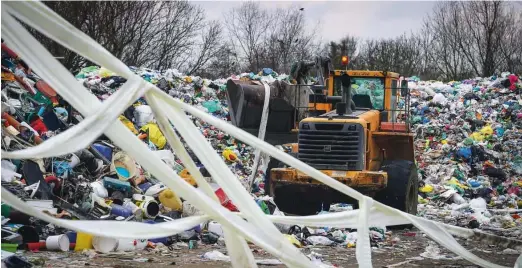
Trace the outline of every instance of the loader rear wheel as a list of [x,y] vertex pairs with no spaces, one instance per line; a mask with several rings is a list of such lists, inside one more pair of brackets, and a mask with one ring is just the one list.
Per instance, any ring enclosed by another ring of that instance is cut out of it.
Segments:
[[388,172],[388,184],[386,188],[376,194],[374,199],[382,203],[399,210],[415,215],[417,211],[418,197],[418,179],[417,168],[413,162],[405,160],[387,160],[382,163],[381,170]]

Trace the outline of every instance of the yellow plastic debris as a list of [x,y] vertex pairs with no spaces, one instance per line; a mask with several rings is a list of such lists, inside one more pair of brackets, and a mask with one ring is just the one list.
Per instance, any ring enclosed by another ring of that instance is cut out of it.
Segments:
[[418,203],[421,204],[427,204],[428,202],[428,200],[424,199],[422,196],[418,195]]
[[491,126],[488,125],[488,126],[483,127],[480,131],[480,133],[486,136],[492,135],[494,131],[493,130],[491,127]]
[[159,149],[161,150],[166,144],[166,139],[159,128],[158,125],[152,122],[149,122],[139,130],[148,133],[148,137],[151,142]]
[[222,154],[225,159],[229,161],[235,162],[238,159],[236,154],[231,150],[229,149],[225,149]]
[[189,171],[185,169],[183,170],[182,170],[180,174],[179,174],[181,178],[182,178],[186,181],[193,186],[196,186],[197,184],[195,180],[189,172]]
[[299,240],[297,240],[297,239],[294,235],[284,234],[285,238],[289,241],[295,246],[299,248],[303,247],[302,246]]
[[12,73],[10,73],[2,71],[1,74],[1,80],[10,81],[14,81],[16,80],[14,74]]
[[448,143],[447,140],[441,140],[441,143],[444,145]]
[[426,185],[420,188],[419,191],[423,192],[424,193],[429,193],[433,191],[434,189],[432,185],[426,184]]
[[475,132],[470,135],[470,136],[473,140],[478,141],[479,141],[479,142],[484,140],[484,135],[478,132]]
[[113,72],[103,67],[102,66],[99,70],[99,73],[102,78],[107,78],[105,77],[113,76],[114,74]]
[[454,177],[453,177],[446,183],[449,185],[453,185],[458,187],[462,189],[468,189],[468,187],[466,185],[462,184]]
[[180,199],[172,190],[168,189],[161,191],[158,197],[161,203],[164,207],[167,207],[176,211],[181,211],[182,209],[182,203]]
[[120,114],[119,119],[133,134],[137,135],[138,133],[138,132],[135,127],[133,123],[128,119],[125,116],[121,115]]
[[93,248],[92,244],[92,240],[93,236],[91,234],[80,232],[78,232],[77,235],[76,242],[75,246],[74,251],[82,251],[85,249],[91,249]]
[[185,82],[190,83],[192,83],[193,80],[192,79],[190,76],[186,76],[185,78]]

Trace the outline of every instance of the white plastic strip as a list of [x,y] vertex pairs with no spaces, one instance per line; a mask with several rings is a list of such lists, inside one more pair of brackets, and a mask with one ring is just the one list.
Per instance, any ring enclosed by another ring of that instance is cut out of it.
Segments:
[[359,267],[366,268],[372,268],[371,255],[371,249],[369,237],[369,228],[368,221],[370,209],[373,204],[373,199],[366,197],[359,201],[359,214],[357,234],[357,238],[356,257],[358,261]]
[[[7,40],[15,43],[20,55],[65,99],[83,114],[89,115],[94,113],[101,105],[99,101],[74,79],[23,27],[5,12],[6,9],[26,23],[71,49],[106,67],[128,79],[136,76],[123,64],[86,35],[77,30],[39,2],[6,2],[2,11],[2,25],[8,22],[13,31]],[[241,204],[242,213],[249,219],[248,223],[219,205],[206,195],[194,189],[170,169],[126,128],[118,119],[104,132],[118,146],[124,150],[164,183],[211,217],[217,220],[225,227],[262,247],[292,267],[313,267],[310,262],[294,249],[289,249],[290,243],[284,239],[278,240],[282,237],[278,231],[274,238],[266,236],[275,228],[270,223],[268,228],[252,221],[258,218],[260,209],[250,211],[242,208],[254,208],[252,199],[245,198],[244,189],[238,186],[235,177],[221,176],[229,174],[222,169],[222,161],[208,163],[212,156],[203,162],[214,170],[210,173],[217,179],[225,191],[236,204]],[[183,109],[284,162],[295,167],[327,185],[360,201],[360,206],[370,209],[364,196],[356,191],[316,170],[296,159],[289,156],[251,135],[177,100],[171,98],[151,84],[154,97],[169,104],[170,112],[167,116],[180,119],[185,117],[178,109]],[[500,267],[477,257],[464,249],[443,229],[444,225],[401,212],[374,201],[374,208],[385,213],[392,213],[409,221],[447,248],[475,264],[485,267]],[[189,145],[197,147],[200,154],[216,154],[213,150],[189,143]],[[357,257],[359,264],[367,266],[362,256],[370,256],[368,250],[363,250]],[[36,213],[33,215],[46,220],[50,220],[42,213]],[[199,136],[191,137],[182,134],[185,140],[192,138],[197,140]],[[196,130],[193,125],[185,123],[191,131]],[[93,224],[102,226],[110,222],[97,222]],[[386,225],[390,219],[383,218],[381,222]],[[10,204],[19,200],[12,195],[16,200],[5,200]],[[361,228],[365,224],[362,219],[357,226]],[[20,208],[31,208],[22,202]],[[234,266],[248,261],[237,261]],[[266,223],[264,216],[260,223]],[[368,214],[363,212],[358,217]],[[106,236],[113,235],[107,231]],[[19,157],[26,157],[25,153]],[[62,222],[56,224],[64,226]],[[31,44],[32,50],[27,47]]]
[[[146,96],[147,101],[149,102],[157,120],[160,128],[166,137],[167,140],[190,173],[196,181],[200,189],[217,203],[219,203],[219,200],[208,183],[204,178],[194,162],[189,155],[181,141],[171,126],[169,121],[162,111],[158,110],[157,107],[161,107],[160,105],[154,97]],[[230,228],[224,227],[224,235],[226,240],[226,244],[232,264],[236,267],[257,267],[254,257],[245,240],[232,231]]]
[[[265,136],[268,118],[269,112],[270,89],[270,87],[264,80],[263,83],[265,94],[265,96],[260,125],[258,133],[258,137],[260,140],[264,140]],[[248,186],[247,190],[250,192],[254,183],[257,174],[261,153],[261,151],[259,148],[255,150],[254,162],[251,169],[251,173],[248,179]]]

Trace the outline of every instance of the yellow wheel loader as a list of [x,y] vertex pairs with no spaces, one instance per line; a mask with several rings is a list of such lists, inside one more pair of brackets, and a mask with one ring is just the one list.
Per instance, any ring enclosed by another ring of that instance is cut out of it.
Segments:
[[[326,85],[308,89],[308,103],[305,110],[303,105],[274,94],[275,104],[270,107],[267,129],[267,138],[271,132],[274,137],[266,140],[273,144],[286,140],[292,143],[292,155],[331,177],[387,205],[412,214],[416,214],[418,195],[418,182],[413,143],[414,134],[410,132],[409,119],[409,91],[406,80],[400,81],[399,73],[379,71],[331,70],[324,81]],[[274,200],[282,212],[298,215],[313,215],[322,210],[328,210],[331,203],[350,203],[357,207],[357,202],[321,183],[294,168],[285,166],[276,159],[272,159],[269,164],[265,184],[265,190]],[[255,100],[250,96],[265,90],[253,87],[244,91],[238,90],[228,93],[241,95],[254,106]],[[235,122],[237,126],[245,129],[257,127],[252,120],[249,126]],[[248,107],[245,112],[249,114],[254,109]],[[297,129],[291,124],[296,120]],[[239,104],[230,102],[231,107]]]

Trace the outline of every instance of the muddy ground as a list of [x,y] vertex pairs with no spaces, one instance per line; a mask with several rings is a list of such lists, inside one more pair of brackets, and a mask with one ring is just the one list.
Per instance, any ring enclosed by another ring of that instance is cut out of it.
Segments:
[[[218,245],[207,245],[199,244],[197,249],[190,249],[181,243],[170,250],[166,248],[149,251],[145,250],[137,252],[97,254],[93,251],[61,253],[57,252],[30,252],[22,254],[38,267],[84,267],[89,266],[119,268],[144,267],[185,267],[189,268],[202,267],[231,267],[230,263],[223,261],[213,261],[202,258],[204,253],[216,250],[226,254],[226,247]],[[421,232],[413,230],[416,236],[407,236],[405,231],[394,231],[392,237],[395,241],[389,245],[372,249],[373,267],[477,267],[466,260],[457,258],[456,255],[439,246],[428,238]],[[491,245],[483,244],[470,240],[459,239],[459,243],[476,255],[497,264],[513,268],[519,255],[516,251]],[[308,255],[312,252],[322,255],[324,261],[338,267],[357,267],[354,248],[350,248],[319,246],[309,246],[301,249],[304,254]],[[256,259],[272,259],[271,255],[258,247],[251,245]],[[271,265],[270,267],[285,267],[285,265]],[[268,265],[259,265],[259,267],[269,267]]]

